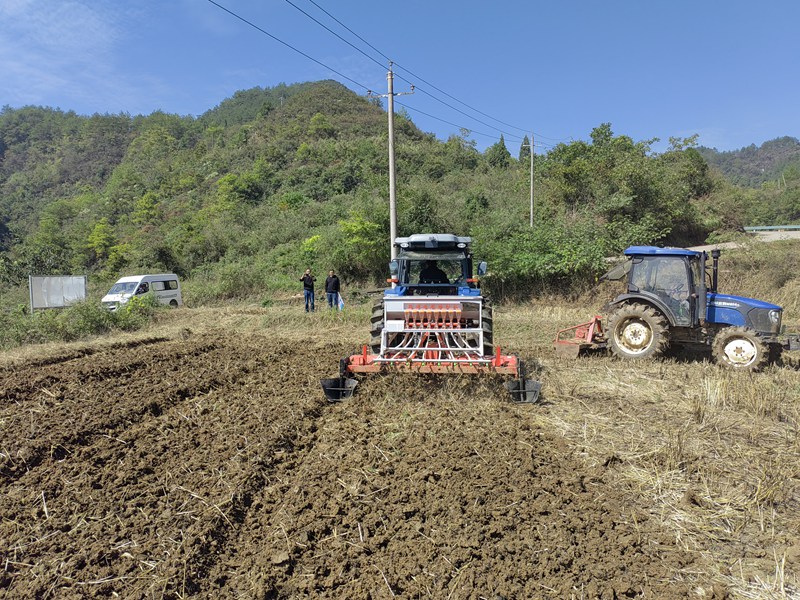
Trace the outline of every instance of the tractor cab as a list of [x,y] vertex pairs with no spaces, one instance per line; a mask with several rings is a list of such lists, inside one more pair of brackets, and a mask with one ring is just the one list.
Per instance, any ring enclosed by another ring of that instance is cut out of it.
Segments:
[[616,304],[633,299],[646,300],[658,309],[668,320],[672,326],[685,327],[698,326],[703,318],[706,308],[705,253],[676,248],[661,248],[646,246],[631,246],[623,253],[630,259],[606,273],[601,280],[621,280],[627,276],[627,290],[611,303]]
[[[390,296],[430,295],[435,296],[479,296],[478,280],[472,277],[473,264],[470,249],[471,237],[460,237],[450,234],[418,234],[403,238],[396,238],[395,245],[400,249],[397,258],[390,263],[390,282],[395,286],[385,292]],[[483,275],[486,270],[486,263],[481,263],[478,268],[478,276]]]

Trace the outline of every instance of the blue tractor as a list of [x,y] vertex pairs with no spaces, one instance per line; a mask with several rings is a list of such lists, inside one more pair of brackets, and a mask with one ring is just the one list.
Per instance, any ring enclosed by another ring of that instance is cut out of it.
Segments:
[[341,360],[339,377],[321,381],[327,400],[336,401],[350,396],[357,383],[355,376],[395,371],[425,374],[494,374],[506,379],[506,386],[513,400],[521,402],[536,402],[541,384],[527,378],[523,361],[514,355],[503,355],[495,345],[492,308],[479,288],[479,279],[486,271],[486,262],[480,263],[473,277],[472,238],[446,234],[417,234],[407,237],[396,238],[397,258],[389,264],[391,287],[387,288],[374,306],[371,316],[370,342],[358,353]]
[[[711,269],[707,269],[708,253],[678,248],[663,248],[648,246],[631,246],[623,252],[628,259],[604,275],[600,280],[625,282],[625,291],[604,307],[608,322],[604,328],[598,316],[590,322],[559,332],[555,341],[557,350],[608,347],[615,356],[624,359],[643,359],[660,355],[670,346],[693,346],[710,347],[715,360],[723,366],[740,370],[758,370],[770,362],[778,362],[784,348],[795,349],[798,340],[781,337],[782,308],[765,301],[718,293],[719,250],[711,250]],[[572,340],[567,337],[569,332],[576,334]]]

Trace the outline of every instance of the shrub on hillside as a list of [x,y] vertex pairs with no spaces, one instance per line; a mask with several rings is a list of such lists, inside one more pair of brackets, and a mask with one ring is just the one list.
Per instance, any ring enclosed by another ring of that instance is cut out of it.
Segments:
[[151,293],[143,296],[134,297],[127,303],[114,312],[109,311],[97,301],[83,301],[61,310],[52,309],[35,312],[31,315],[20,312],[14,313],[0,313],[0,348],[9,348],[29,343],[42,343],[52,341],[72,341],[117,330],[131,331],[139,329],[148,323],[156,311],[162,307]]

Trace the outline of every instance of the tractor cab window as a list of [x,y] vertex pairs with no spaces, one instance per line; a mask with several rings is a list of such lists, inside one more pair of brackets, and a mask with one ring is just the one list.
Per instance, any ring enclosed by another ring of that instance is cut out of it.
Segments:
[[413,284],[417,283],[422,284],[451,284],[460,283],[463,276],[463,269],[460,261],[446,260],[437,260],[430,259],[411,261],[409,283]]
[[398,256],[400,283],[410,285],[460,285],[467,279],[468,259],[462,252],[439,252],[407,251]]
[[414,289],[417,294],[423,293],[455,294],[458,286],[465,285],[466,279],[470,276],[467,272],[469,268],[469,259],[461,252],[443,252],[405,251],[399,257],[399,275],[400,283]]
[[691,325],[690,292],[690,273],[683,257],[677,256],[646,256],[634,259],[629,281],[631,286],[640,292],[648,292],[657,296],[672,311],[676,325]]
[[424,260],[411,262],[411,283],[428,284],[448,284],[456,282],[462,275],[462,266],[460,261],[436,260]]
[[[690,265],[693,285],[694,289],[700,289],[703,279],[706,275],[701,268],[700,260],[691,260]],[[710,288],[710,281],[708,286]],[[710,273],[708,278],[710,279]]]

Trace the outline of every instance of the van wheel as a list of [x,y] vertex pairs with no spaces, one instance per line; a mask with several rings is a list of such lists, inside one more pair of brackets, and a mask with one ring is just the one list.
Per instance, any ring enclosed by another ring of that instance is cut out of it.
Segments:
[[173,308],[177,308],[178,306],[178,305],[177,301],[173,299],[169,302],[169,306]]

